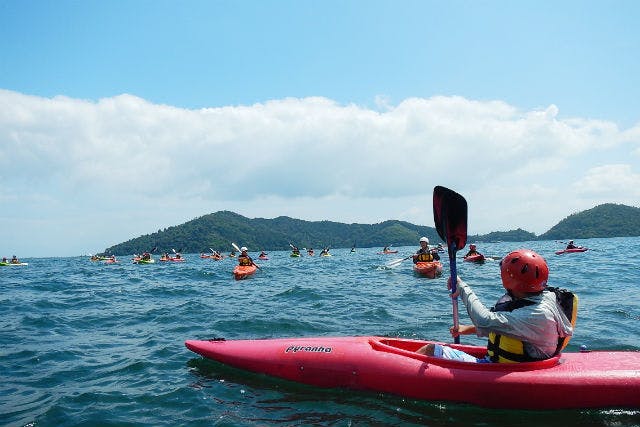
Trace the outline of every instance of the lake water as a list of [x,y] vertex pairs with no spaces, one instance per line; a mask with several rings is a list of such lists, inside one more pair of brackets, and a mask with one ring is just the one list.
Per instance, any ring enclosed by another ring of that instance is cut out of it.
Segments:
[[[235,260],[214,261],[187,254],[185,263],[132,264],[129,257],[121,257],[118,265],[105,265],[83,257],[26,259],[27,267],[0,267],[0,425],[17,426],[139,425],[294,426],[359,426],[378,425],[401,426],[640,426],[640,410],[513,411],[484,409],[468,405],[417,401],[390,395],[342,390],[324,390],[239,371],[202,358],[184,348],[184,340],[223,337],[229,339],[314,336],[379,335],[450,341],[451,302],[446,292],[446,276],[432,280],[413,275],[410,260],[390,269],[384,264],[415,252],[416,247],[400,247],[397,255],[379,255],[380,248],[334,249],[328,258],[315,257],[289,258],[289,251],[270,252],[268,261],[256,260],[263,269],[250,279],[235,282],[231,273]],[[615,238],[576,241],[594,250],[576,254],[554,255],[563,246],[557,242],[481,243],[477,248],[486,255],[500,257],[519,247],[530,247],[545,257],[550,267],[550,284],[574,290],[580,297],[577,330],[566,351],[577,351],[582,343],[591,349],[640,350],[640,238]],[[480,265],[458,262],[458,273],[472,285],[484,303],[491,306],[502,293],[497,260]],[[485,345],[485,340],[464,335],[462,343]],[[461,324],[469,321],[461,304]]]

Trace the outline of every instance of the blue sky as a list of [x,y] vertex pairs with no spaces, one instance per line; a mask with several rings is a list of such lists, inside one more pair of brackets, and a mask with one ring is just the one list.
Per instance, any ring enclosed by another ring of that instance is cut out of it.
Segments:
[[540,234],[569,214],[609,201],[638,206],[640,182],[639,3],[634,1],[601,2],[503,1],[198,1],[176,2],[154,1],[0,1],[0,146],[1,212],[0,255],[43,256],[84,254],[224,208],[251,217],[290,216],[313,220],[372,223],[394,218],[431,226],[430,195],[433,185],[450,185],[469,198],[471,234],[521,227]]

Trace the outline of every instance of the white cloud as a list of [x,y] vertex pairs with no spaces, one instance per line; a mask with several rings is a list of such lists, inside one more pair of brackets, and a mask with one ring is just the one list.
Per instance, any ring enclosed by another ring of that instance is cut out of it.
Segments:
[[[432,226],[430,200],[433,185],[447,185],[467,196],[470,207],[470,233],[481,233],[520,227],[540,234],[571,212],[613,199],[630,202],[638,199],[638,154],[640,127],[620,131],[614,123],[576,118],[562,120],[556,105],[533,111],[522,111],[501,101],[474,101],[459,97],[410,98],[393,107],[384,97],[377,100],[382,112],[354,105],[342,105],[325,98],[286,98],[253,105],[190,110],[155,104],[127,94],[95,101],[60,97],[46,99],[0,89],[0,200],[7,208],[3,221],[16,224],[45,211],[52,221],[66,216],[112,218],[149,217],[149,226],[138,230],[130,225],[100,226],[109,236],[126,229],[129,238],[217,210],[228,209],[250,216],[270,217],[284,215],[349,222],[378,222],[392,217]],[[100,243],[76,241],[72,244],[94,248]],[[102,246],[116,243],[110,237]]]
[[622,203],[633,204],[637,203],[640,199],[640,173],[634,173],[630,164],[613,164],[594,167],[588,170],[580,180],[573,183],[573,187],[578,194],[584,197],[588,197],[595,199],[605,197],[610,200],[621,200]]

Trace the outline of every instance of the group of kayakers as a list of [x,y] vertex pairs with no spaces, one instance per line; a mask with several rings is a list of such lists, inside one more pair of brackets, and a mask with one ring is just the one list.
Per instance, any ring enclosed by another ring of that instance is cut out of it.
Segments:
[[[451,326],[450,331],[452,337],[471,334],[488,338],[486,358],[479,358],[449,346],[440,344],[429,344],[421,348],[417,352],[425,355],[460,361],[479,363],[510,363],[542,360],[552,357],[564,347],[573,333],[577,303],[577,297],[568,291],[564,291],[572,300],[567,304],[560,301],[558,289],[547,286],[549,268],[544,258],[531,249],[519,249],[511,252],[500,261],[500,272],[502,285],[506,292],[491,308],[486,307],[480,300],[471,287],[458,276],[456,281],[455,292],[451,293],[452,298],[460,297],[467,309],[472,324]],[[440,257],[438,253],[443,247],[429,247],[429,238],[423,237],[419,239],[420,247],[411,257],[414,263],[439,261]],[[252,265],[253,261],[247,252],[247,247],[242,247],[238,260],[240,265]],[[465,257],[479,255],[476,245],[472,244]],[[293,252],[299,254],[299,249],[291,244]],[[451,290],[451,278],[446,286]]]
[[[291,257],[298,257],[302,256],[300,250],[296,245],[290,244],[290,245],[292,249],[291,253]],[[320,255],[321,256],[331,256],[329,252],[329,248],[325,246],[325,248],[321,250]],[[315,252],[313,248],[308,248],[309,249],[306,249],[308,257],[309,256],[314,256]],[[353,253],[353,248],[352,251]]]
[[13,255],[11,259],[9,261],[6,256],[2,258],[2,263],[9,264],[20,264],[20,262],[16,255]]

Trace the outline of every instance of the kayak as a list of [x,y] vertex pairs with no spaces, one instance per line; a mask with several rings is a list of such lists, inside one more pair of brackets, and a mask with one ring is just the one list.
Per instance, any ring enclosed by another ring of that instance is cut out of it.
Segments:
[[387,251],[377,252],[377,254],[395,254],[399,252],[396,250],[392,250],[394,251]]
[[0,262],[0,266],[26,266],[29,264],[27,263],[20,262],[18,263],[4,262]]
[[256,273],[257,269],[257,267],[255,264],[253,265],[246,266],[236,265],[233,271],[234,276],[235,280],[240,280],[245,279],[250,276]]
[[259,259],[263,260],[267,260],[269,259],[268,256],[264,255],[266,256],[258,256]]
[[560,255],[560,254],[569,253],[584,252],[588,250],[589,248],[584,247],[581,247],[577,248],[567,249],[556,251],[555,254]]
[[165,262],[183,262],[187,260],[184,258],[168,257],[170,258],[160,258],[160,261]]
[[463,260],[467,262],[479,263],[483,263],[485,260],[485,259],[484,255],[480,254],[474,254],[476,255],[465,256]]
[[[406,339],[362,336],[358,337],[320,337],[253,340],[189,340],[184,343],[188,349],[207,358],[241,369],[323,388],[342,388],[392,394],[419,400],[458,402],[493,408],[550,410],[576,408],[640,408],[640,351],[597,351],[562,354],[543,361],[516,363],[473,363],[448,360],[417,354],[415,350],[430,342]],[[482,358],[486,353],[486,348],[477,346],[446,344]]]
[[292,253],[291,252],[290,257],[301,257],[301,254],[297,253]]
[[418,262],[413,265],[413,269],[415,273],[430,278],[434,278],[442,274],[442,263],[438,261],[434,261],[430,262]]
[[134,264],[150,264],[155,263],[155,260],[152,258],[148,259],[134,258],[133,261]]

